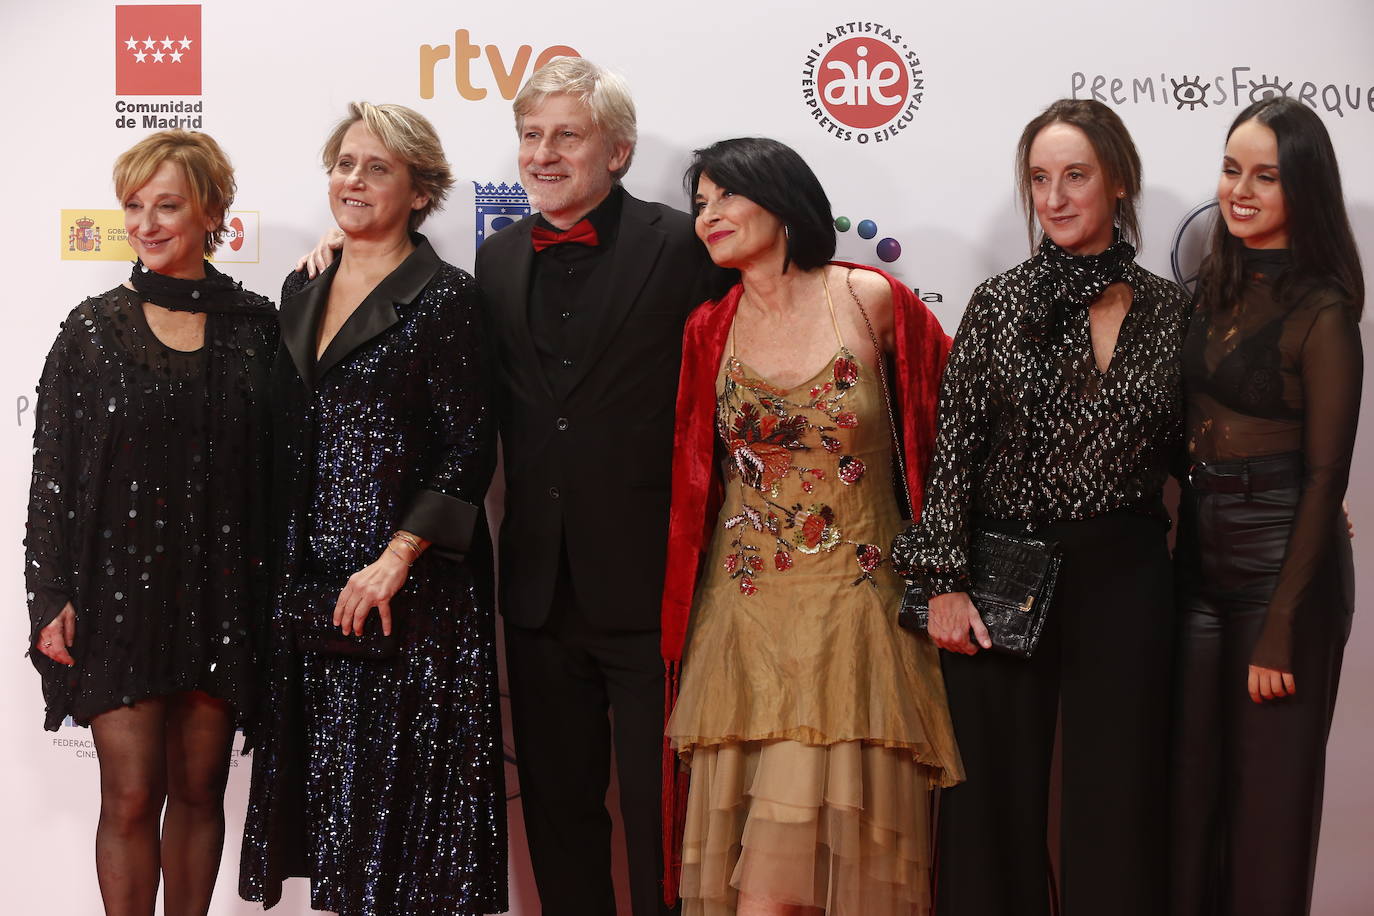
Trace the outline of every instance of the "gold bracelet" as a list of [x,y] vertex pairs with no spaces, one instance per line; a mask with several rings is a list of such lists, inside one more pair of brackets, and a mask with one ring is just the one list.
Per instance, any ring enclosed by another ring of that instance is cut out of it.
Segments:
[[400,540],[415,549],[419,553],[420,549],[419,539],[415,536],[407,532],[400,530],[393,532],[392,538]]
[[401,539],[394,539],[392,543],[398,541],[411,550],[414,559],[418,559],[418,558],[422,552],[417,546]]
[[413,562],[406,562],[404,557],[397,551],[388,544],[386,549],[402,560],[403,564],[409,568],[413,566]]

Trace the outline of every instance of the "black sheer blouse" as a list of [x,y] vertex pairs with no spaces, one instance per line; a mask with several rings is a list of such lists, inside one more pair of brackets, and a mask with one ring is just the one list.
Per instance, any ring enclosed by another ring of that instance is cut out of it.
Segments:
[[1182,357],[1187,397],[1187,445],[1190,461],[1208,463],[1287,453],[1302,453],[1305,479],[1278,582],[1270,601],[1264,629],[1252,657],[1253,664],[1290,671],[1291,643],[1295,615],[1333,538],[1345,536],[1341,505],[1349,475],[1361,397],[1363,359],[1356,312],[1336,290],[1293,284],[1277,299],[1275,284],[1291,262],[1287,251],[1245,251],[1250,280],[1235,308],[1199,308],[1192,317]]
[[[1136,265],[1132,246],[1120,240],[1100,256],[1073,257],[1046,240],[1031,259],[979,286],[965,312],[942,382],[935,458],[928,474],[926,500],[920,523],[898,536],[893,546],[894,567],[931,596],[968,589],[968,551],[973,515],[1023,522],[1027,532],[1060,520],[1080,520],[1124,509],[1149,514],[1169,524],[1160,496],[1182,433],[1182,401],[1179,355],[1187,320],[1188,299],[1180,288]],[[1105,373],[1096,368],[1091,341],[1088,305],[1115,281],[1132,287],[1132,306],[1122,323],[1113,357]]]

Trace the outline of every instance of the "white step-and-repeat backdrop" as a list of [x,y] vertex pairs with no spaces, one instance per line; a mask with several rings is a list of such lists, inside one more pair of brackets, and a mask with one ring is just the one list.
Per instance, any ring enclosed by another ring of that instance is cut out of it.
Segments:
[[[0,314],[0,465],[9,484],[0,488],[0,591],[11,606],[9,663],[0,668],[0,731],[9,749],[0,765],[5,826],[0,838],[0,891],[8,914],[87,914],[101,911],[91,855],[98,795],[95,753],[84,728],[43,732],[37,678],[22,655],[24,623],[21,548],[31,444],[34,384],[60,319],[86,295],[111,287],[126,275],[129,253],[109,175],[114,156],[153,129],[180,125],[213,133],[235,160],[240,190],[220,264],[251,288],[275,296],[291,263],[330,225],[318,148],[350,99],[404,103],[437,124],[461,184],[427,231],[442,257],[469,269],[480,239],[526,211],[517,179],[510,99],[537,64],[556,54],[581,53],[626,75],[639,105],[640,143],[626,186],[638,196],[685,205],[680,177],[691,150],[723,137],[763,134],[794,145],[815,168],[841,217],[840,257],[884,265],[918,290],[951,332],[975,283],[1026,257],[1027,241],[1013,198],[1012,150],[1023,123],[1057,96],[1095,97],[1115,107],[1133,132],[1145,162],[1143,263],[1159,274],[1190,273],[1205,212],[1186,229],[1213,192],[1225,128],[1239,108],[1271,91],[1296,96],[1324,117],[1342,161],[1350,210],[1368,267],[1374,264],[1374,57],[1374,7],[1366,0],[1158,0],[1154,3],[858,0],[854,2],[712,0],[675,4],[599,0],[505,3],[223,0],[152,6],[83,0],[49,3],[5,0],[0,15],[3,192],[15,216],[0,245],[8,303]],[[1350,645],[1333,735],[1315,912],[1325,914],[1367,913],[1374,891],[1370,757],[1374,750],[1374,637],[1361,609]],[[215,916],[258,911],[234,895],[249,760],[236,758],[227,800],[230,827]],[[1350,495],[1358,559],[1374,558],[1374,480],[1367,434],[1359,445]],[[515,797],[512,801],[512,911],[537,913]],[[296,881],[277,912],[308,913],[304,882]],[[1374,574],[1361,572],[1362,605],[1374,592]]]

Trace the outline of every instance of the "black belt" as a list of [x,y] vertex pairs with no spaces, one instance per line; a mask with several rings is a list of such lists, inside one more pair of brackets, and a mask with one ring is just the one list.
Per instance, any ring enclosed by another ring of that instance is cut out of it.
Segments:
[[1278,489],[1300,487],[1304,480],[1302,453],[1293,452],[1248,459],[1212,463],[1198,462],[1190,467],[1187,474],[1187,483],[1196,490],[1227,494],[1250,493]]

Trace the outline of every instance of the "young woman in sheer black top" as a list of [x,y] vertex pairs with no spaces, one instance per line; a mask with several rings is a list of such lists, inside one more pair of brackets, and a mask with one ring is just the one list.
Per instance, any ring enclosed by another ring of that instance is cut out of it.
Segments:
[[1230,913],[1305,913],[1309,910],[1322,796],[1326,743],[1353,606],[1353,566],[1341,505],[1349,473],[1361,395],[1362,353],[1357,323],[1364,303],[1362,272],[1343,202],[1336,157],[1320,117],[1294,99],[1274,98],[1255,103],[1240,114],[1229,131],[1217,196],[1221,211],[1182,358],[1187,396],[1186,442],[1191,465],[1183,495],[1178,553],[1183,600],[1174,773],[1174,910],[1177,916]]
[[[1180,288],[1142,269],[1133,258],[1141,164],[1125,127],[1109,107],[1090,100],[1060,100],[1031,122],[1022,134],[1017,162],[1024,202],[1044,237],[1032,258],[979,286],[965,312],[941,387],[938,433],[920,524],[897,538],[892,552],[896,568],[930,595],[930,636],[940,645],[949,706],[968,781],[941,794],[936,913],[964,916],[1047,916],[1051,908],[1046,843],[1050,774],[1057,715],[1063,720],[1062,889],[1063,913],[1155,916],[1164,911],[1167,751],[1173,600],[1162,490],[1181,431],[1182,405],[1179,360],[1188,303]],[[970,534],[978,528],[1034,534],[1061,543],[1064,563],[1041,643],[1030,660],[990,652],[985,627],[968,596]]]

